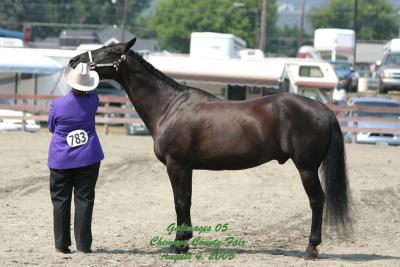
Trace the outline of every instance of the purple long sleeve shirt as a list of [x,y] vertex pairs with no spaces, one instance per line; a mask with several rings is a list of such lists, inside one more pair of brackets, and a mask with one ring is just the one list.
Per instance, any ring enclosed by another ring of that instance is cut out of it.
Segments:
[[49,168],[56,169],[69,169],[87,166],[98,162],[102,160],[104,156],[95,128],[95,116],[99,103],[99,99],[97,95],[93,93],[80,96],[75,96],[70,91],[67,95],[52,101],[49,109],[48,122],[49,131],[53,134],[49,148],[48,161]]

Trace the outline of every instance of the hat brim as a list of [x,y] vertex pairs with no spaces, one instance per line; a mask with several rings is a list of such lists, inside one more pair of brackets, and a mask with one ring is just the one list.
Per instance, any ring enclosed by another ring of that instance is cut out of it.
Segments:
[[86,84],[79,84],[73,81],[71,76],[71,72],[73,68],[69,66],[66,66],[64,70],[63,76],[67,84],[73,88],[74,89],[81,91],[89,91],[93,90],[98,87],[99,81],[99,76],[97,72],[95,71],[90,71],[90,78],[88,83]]

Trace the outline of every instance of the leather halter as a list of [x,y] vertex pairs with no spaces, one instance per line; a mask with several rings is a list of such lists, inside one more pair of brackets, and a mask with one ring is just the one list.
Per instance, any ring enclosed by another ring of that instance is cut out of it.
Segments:
[[91,51],[88,51],[89,58],[90,64],[90,66],[91,70],[95,70],[96,68],[107,67],[114,67],[117,72],[119,68],[119,67],[122,62],[126,61],[127,57],[127,55],[126,54],[122,54],[119,59],[111,63],[100,63],[100,64],[93,62]]

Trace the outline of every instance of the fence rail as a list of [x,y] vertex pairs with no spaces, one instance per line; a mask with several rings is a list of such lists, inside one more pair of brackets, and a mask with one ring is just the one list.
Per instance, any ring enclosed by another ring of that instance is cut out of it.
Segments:
[[[0,99],[8,99],[16,101],[18,102],[15,104],[0,104],[0,109],[7,109],[11,110],[22,111],[22,114],[17,116],[4,115],[0,115],[0,120],[5,119],[15,119],[22,120],[22,131],[26,130],[26,120],[34,120],[42,122],[47,122],[48,117],[47,116],[50,101],[59,97],[60,96],[40,95],[18,94],[19,95],[11,94],[0,94]],[[141,122],[141,120],[127,117],[124,114],[135,114],[136,112],[133,108],[129,108],[124,105],[130,101],[127,97],[113,96],[99,96],[100,103],[95,120],[97,124],[104,124],[104,134],[108,134],[110,125],[117,124],[129,124]],[[47,104],[29,104],[28,101],[37,101],[39,100]],[[112,104],[120,104],[120,107],[112,106]],[[32,114],[27,115],[28,112]]]
[[[344,106],[328,105],[328,107],[334,111],[339,122],[343,133],[350,133],[352,143],[357,143],[357,135],[360,133],[371,133],[379,135],[400,135],[400,111],[400,107],[376,107],[359,105],[357,106]],[[361,127],[363,123],[376,124],[380,126],[374,128],[370,127]],[[384,122],[385,127],[381,126]],[[377,113],[380,117],[376,117]],[[399,114],[396,116],[392,116],[395,114]],[[385,114],[388,118],[384,118]]]
[[[356,134],[364,132],[372,132],[378,134],[387,134],[400,135],[400,118],[385,118],[384,114],[400,114],[400,108],[393,108],[362,106],[342,106],[328,105],[328,107],[334,111],[340,123],[343,132],[352,134],[353,143],[356,141]],[[0,120],[5,119],[15,119],[22,120],[23,130],[26,129],[26,120],[34,120],[43,122],[47,122],[47,114],[50,101],[59,96],[41,95],[35,95],[21,94],[17,95],[11,94],[0,94],[0,99],[8,99],[16,101],[16,104],[0,104],[0,109],[8,109],[22,111],[21,115],[17,116],[0,116]],[[128,108],[125,104],[130,102],[127,97],[111,96],[99,96],[100,102],[96,117],[96,123],[100,124],[104,124],[104,133],[108,135],[110,125],[115,124],[128,124],[140,122],[140,119],[127,118],[126,114],[133,114],[137,112],[132,108]],[[380,127],[374,128],[364,128],[359,125],[364,122],[388,123],[388,126],[393,125],[393,127],[384,128]],[[358,116],[359,112],[373,113],[382,115],[382,117]],[[29,104],[28,101],[36,101],[33,104]],[[37,104],[38,100],[45,103]],[[353,114],[353,116],[348,116],[348,114]],[[121,106],[112,106],[118,104]]]

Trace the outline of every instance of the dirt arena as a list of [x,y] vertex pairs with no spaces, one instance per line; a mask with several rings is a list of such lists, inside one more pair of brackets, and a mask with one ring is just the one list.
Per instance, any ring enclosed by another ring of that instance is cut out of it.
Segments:
[[[297,171],[291,162],[281,165],[273,161],[260,167],[242,171],[195,171],[193,179],[192,222],[196,226],[211,226],[213,230],[207,233],[194,234],[210,240],[224,240],[229,236],[242,241],[235,247],[221,247],[232,259],[210,259],[216,251],[210,246],[191,247],[192,259],[175,260],[167,258],[165,246],[149,244],[154,237],[159,236],[166,240],[172,240],[175,236],[167,234],[167,226],[175,221],[172,190],[164,166],[155,158],[152,148],[153,143],[150,137],[100,136],[106,158],[102,164],[97,187],[93,223],[93,254],[77,253],[73,242],[74,254],[66,255],[55,253],[53,245],[52,219],[47,162],[47,150],[51,135],[43,132],[38,134],[0,133],[0,266],[17,266],[28,265],[51,266],[57,265],[74,266],[400,266],[400,147],[357,145],[348,145],[347,149],[350,183],[352,189],[354,228],[353,235],[346,239],[339,239],[330,231],[324,231],[319,260],[306,262],[302,258],[309,236],[311,212]],[[214,232],[218,224],[229,224],[226,232]]]

